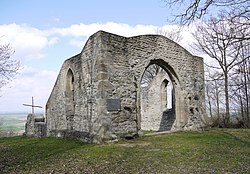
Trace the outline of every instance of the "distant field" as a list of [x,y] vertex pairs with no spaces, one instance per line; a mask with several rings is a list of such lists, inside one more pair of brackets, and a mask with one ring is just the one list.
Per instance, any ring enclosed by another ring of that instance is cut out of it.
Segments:
[[23,113],[20,113],[16,114],[0,114],[0,130],[3,131],[21,131],[25,129],[25,125],[27,116],[29,114]]
[[13,174],[19,173],[32,174],[45,174],[50,173],[59,174],[63,173],[88,174],[138,174],[187,174],[191,173],[204,174],[210,173],[227,174],[250,174],[250,129],[211,129],[207,131],[197,132],[190,131],[188,132],[178,132],[169,134],[143,137],[132,140],[121,140],[115,143],[96,145],[98,144],[87,144],[79,141],[62,139],[49,137],[50,138],[14,137],[0,138],[0,173]]

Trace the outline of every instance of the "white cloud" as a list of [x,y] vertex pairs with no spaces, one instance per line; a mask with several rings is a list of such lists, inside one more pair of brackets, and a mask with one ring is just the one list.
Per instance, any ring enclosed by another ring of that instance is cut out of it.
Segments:
[[[87,38],[99,30],[103,30],[109,32],[127,37],[146,34],[156,34],[158,27],[166,31],[176,28],[176,25],[155,26],[151,25],[139,25],[131,26],[127,24],[110,22],[102,23],[82,24],[75,24],[68,27],[60,28],[49,28],[45,30],[40,30],[37,28],[29,26],[24,24],[20,25],[14,23],[12,24],[8,24],[0,25],[0,33],[3,35],[0,39],[0,43],[10,43],[15,51],[14,57],[24,60],[39,59],[47,56],[44,50],[46,47],[57,44],[61,37],[68,37],[68,44],[81,48],[83,47],[85,42]],[[182,34],[184,39],[180,42],[181,45],[185,45],[185,49],[187,44],[192,38],[191,37],[190,31],[185,28],[182,30]]]
[[[62,36],[70,36],[72,37],[69,43],[80,48],[82,48],[87,38],[96,32],[100,30],[106,31],[112,33],[127,37],[130,37],[138,35],[151,34],[157,34],[157,31],[159,28],[164,31],[179,30],[178,26],[174,25],[155,26],[153,25],[139,25],[131,26],[127,24],[110,22],[108,22],[104,24],[97,23],[89,24],[75,24],[70,26],[66,28],[53,28],[47,31],[47,33],[54,34],[58,34]],[[188,27],[183,27],[180,33],[183,39],[178,43],[184,47],[184,48],[189,49],[190,47],[189,45],[194,39],[191,33],[196,29],[194,24]]]
[[45,56],[45,54],[42,50],[47,46],[53,44],[55,44],[57,40],[56,37],[49,38],[51,37],[45,34],[45,32],[36,28],[25,25],[20,25],[13,23],[14,24],[10,24],[0,25],[0,32],[2,36],[0,39],[1,44],[10,44],[11,46],[15,51],[14,57],[24,60],[37,59],[39,59]]
[[148,25],[141,25],[131,26],[127,24],[110,22],[108,22],[104,24],[97,23],[89,24],[75,24],[70,26],[66,28],[53,28],[47,31],[49,33],[57,33],[63,36],[67,36],[80,37],[85,36],[83,37],[88,37],[96,32],[100,30],[102,30],[116,34],[118,34],[124,36],[133,36],[143,34],[150,34],[155,33],[158,26]]
[[[35,104],[40,105],[44,107],[51,91],[55,82],[57,74],[57,72],[44,70],[40,71],[35,69],[31,67],[24,67],[21,71],[19,76],[15,79],[9,84],[1,89],[0,106],[0,112],[16,112],[25,111],[30,112],[31,109],[25,107],[21,105],[24,103],[30,103],[31,101],[31,97],[34,96],[35,98]],[[45,110],[44,109],[39,111],[41,112]]]
[[58,37],[52,37],[48,39],[48,45],[53,45],[57,43],[58,41]]
[[[0,25],[0,32],[2,36],[0,39],[0,43],[10,43],[15,50],[15,57],[19,57],[26,60],[35,59],[34,62],[39,58],[46,56],[51,57],[46,52],[46,48],[50,47],[50,52],[53,47],[49,46],[62,42],[65,46],[59,48],[65,50],[69,49],[68,44],[75,46],[79,48],[83,48],[85,42],[88,37],[98,31],[102,30],[127,37],[146,34],[156,34],[157,30],[159,27],[165,30],[169,30],[175,28],[176,26],[165,25],[165,26],[141,25],[129,26],[131,25],[119,23],[108,22],[103,24],[98,23],[88,24],[76,24],[63,28],[49,28],[45,30],[41,30],[37,28],[25,25],[12,24]],[[20,111],[30,111],[30,109],[22,106],[22,103],[26,103],[30,102],[32,96],[34,96],[36,104],[44,106],[49,96],[55,81],[57,74],[57,72],[45,70],[40,71],[31,67],[25,66],[20,75],[7,86],[3,88],[0,93],[1,97],[0,98],[0,112],[9,111],[7,112]],[[193,39],[188,29],[182,29],[183,40],[180,43],[183,47],[188,48],[188,44]],[[43,60],[39,60],[40,63]],[[59,57],[63,55],[58,55]]]
[[[52,28],[46,31],[49,35],[56,34],[58,34],[62,36],[68,36],[72,37],[69,43],[72,45],[82,48],[84,43],[89,36],[100,30],[106,31],[112,33],[127,37],[135,36],[138,35],[151,34],[155,34],[157,33],[157,29],[161,28],[162,30],[167,31],[174,29],[177,29],[177,26],[175,25],[155,26],[151,25],[139,25],[131,26],[127,24],[110,22],[108,22],[103,24],[99,23],[87,24],[75,24],[65,28]],[[190,35],[191,37],[190,31],[185,28],[186,29],[182,30],[182,35],[189,36],[189,38],[184,40],[181,44],[186,45],[187,41],[190,40]]]

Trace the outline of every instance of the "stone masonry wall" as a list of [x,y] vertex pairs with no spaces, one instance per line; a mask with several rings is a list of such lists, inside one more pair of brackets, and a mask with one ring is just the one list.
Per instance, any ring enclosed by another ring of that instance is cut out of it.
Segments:
[[179,45],[163,36],[153,35],[145,35],[128,38],[100,31],[90,37],[81,53],[65,61],[61,69],[54,87],[47,103],[46,111],[47,129],[47,135],[68,137],[69,136],[91,142],[101,142],[119,137],[136,136],[141,129],[140,82],[143,74],[147,66],[153,63],[157,64],[167,71],[176,91],[176,121],[173,127],[176,129],[199,129],[203,127],[204,107],[204,98],[203,59],[193,56]]

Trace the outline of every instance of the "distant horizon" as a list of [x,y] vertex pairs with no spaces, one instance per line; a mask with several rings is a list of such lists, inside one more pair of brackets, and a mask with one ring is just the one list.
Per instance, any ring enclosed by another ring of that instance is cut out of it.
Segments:
[[[19,111],[21,112],[16,111],[18,112],[0,112],[0,115],[9,114],[27,114],[27,115],[32,113],[30,112],[25,112]],[[37,112],[34,114],[44,114],[44,112]]]

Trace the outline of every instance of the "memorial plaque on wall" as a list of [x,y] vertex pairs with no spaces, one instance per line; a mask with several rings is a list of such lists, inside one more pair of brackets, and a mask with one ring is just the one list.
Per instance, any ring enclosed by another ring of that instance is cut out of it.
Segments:
[[121,109],[121,104],[120,99],[109,99],[105,100],[107,101],[107,110],[110,111],[120,111]]

